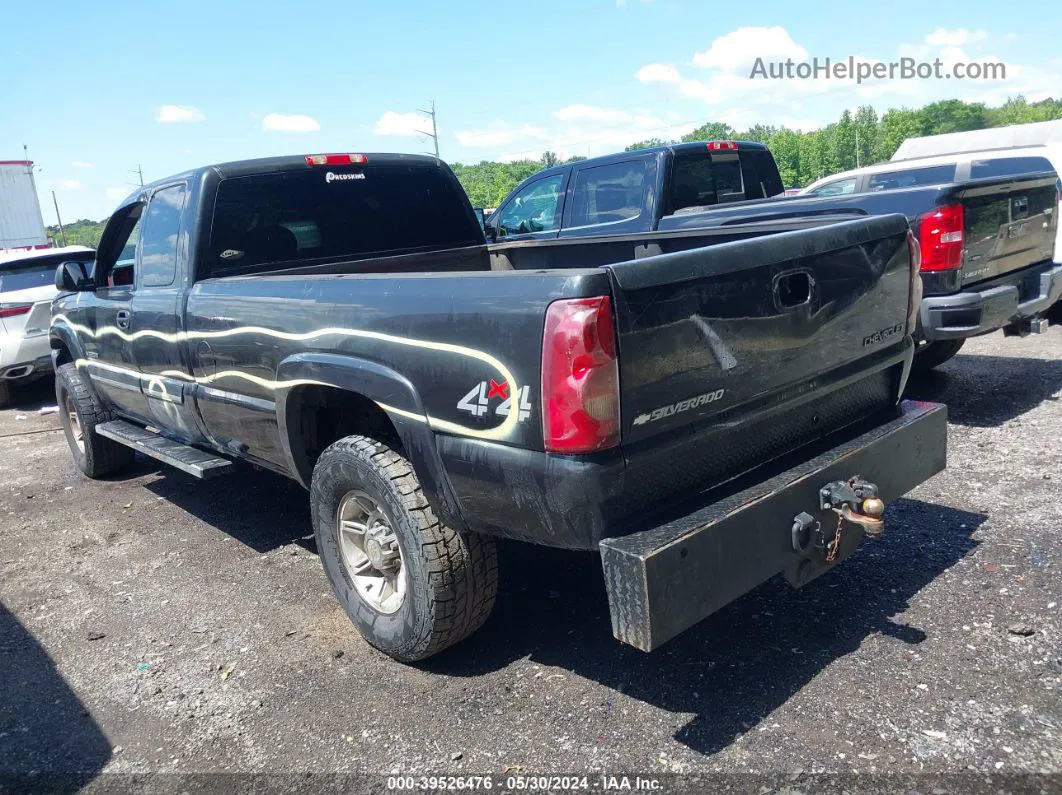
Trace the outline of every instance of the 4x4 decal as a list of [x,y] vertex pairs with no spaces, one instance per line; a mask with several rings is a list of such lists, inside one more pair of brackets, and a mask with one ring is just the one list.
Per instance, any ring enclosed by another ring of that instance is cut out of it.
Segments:
[[[463,396],[456,406],[458,410],[469,413],[475,417],[484,417],[490,412],[492,399],[497,398],[501,399],[501,403],[494,406],[494,415],[507,418],[512,410],[513,397],[509,393],[509,384],[505,382],[498,383],[493,378],[488,381],[482,381]],[[530,400],[530,387],[525,385],[519,388],[515,394],[518,406],[517,422],[524,422],[530,417],[532,406]]]

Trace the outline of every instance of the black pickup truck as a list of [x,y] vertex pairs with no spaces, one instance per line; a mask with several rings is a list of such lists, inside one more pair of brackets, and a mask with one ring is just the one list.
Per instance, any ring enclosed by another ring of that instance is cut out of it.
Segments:
[[116,473],[139,451],[201,478],[230,472],[237,458],[291,477],[308,488],[318,550],[333,589],[366,640],[399,660],[420,660],[464,638],[487,620],[497,589],[496,536],[602,553],[615,635],[649,651],[767,578],[782,572],[797,586],[823,573],[884,527],[883,506],[945,467],[946,413],[941,405],[899,402],[912,360],[917,287],[916,250],[903,216],[865,218],[798,228],[761,222],[741,231],[739,240],[607,265],[493,271],[480,224],[452,172],[436,159],[415,156],[343,154],[254,160],[201,168],[143,187],[118,206],[104,232],[93,271],[75,262],[59,266],[51,331],[62,420],[77,467],[90,478]]
[[1020,336],[1045,327],[1044,313],[1062,297],[1062,267],[1051,261],[1058,220],[1055,172],[957,180],[955,172],[916,187],[893,190],[785,197],[774,159],[761,143],[721,141],[679,144],[616,154],[557,166],[535,174],[516,187],[487,220],[485,228],[495,267],[514,269],[595,266],[742,238],[763,223],[801,228],[833,215],[833,220],[896,213],[906,216],[920,245],[923,296],[916,333],[916,364],[924,369],[939,365],[955,354],[966,338],[1001,329]]

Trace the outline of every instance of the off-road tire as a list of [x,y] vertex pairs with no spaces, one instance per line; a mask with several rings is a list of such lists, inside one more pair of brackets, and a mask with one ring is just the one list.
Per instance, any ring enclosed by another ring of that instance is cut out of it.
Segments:
[[[83,474],[91,478],[100,478],[120,472],[130,467],[136,457],[133,450],[95,432],[96,426],[113,419],[112,415],[100,405],[85,383],[75,364],[67,363],[57,369],[55,381],[57,400],[61,422],[76,465]],[[71,399],[83,434],[84,450],[80,449],[76,441],[66,402],[68,395]]]
[[[413,662],[427,658],[468,637],[485,623],[494,605],[498,584],[498,560],[494,538],[454,530],[440,522],[428,503],[410,462],[385,442],[357,434],[335,442],[322,453],[314,468],[311,487],[311,507],[318,552],[334,593],[363,637],[373,646],[399,661]],[[398,541],[407,579],[405,597],[400,608],[393,614],[382,613],[363,600],[351,582],[340,551],[337,515],[342,498],[352,490],[364,491],[383,508]]]
[[913,364],[914,370],[922,372],[926,372],[942,365],[958,353],[966,341],[964,338],[955,340],[943,340],[923,343],[921,347],[916,351]]

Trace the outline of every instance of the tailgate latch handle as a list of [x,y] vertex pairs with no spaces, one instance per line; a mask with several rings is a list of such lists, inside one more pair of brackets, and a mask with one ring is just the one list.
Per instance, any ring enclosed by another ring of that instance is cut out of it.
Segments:
[[778,310],[785,311],[795,309],[810,304],[815,286],[815,279],[808,270],[795,270],[779,274],[774,278],[773,289],[774,300]]

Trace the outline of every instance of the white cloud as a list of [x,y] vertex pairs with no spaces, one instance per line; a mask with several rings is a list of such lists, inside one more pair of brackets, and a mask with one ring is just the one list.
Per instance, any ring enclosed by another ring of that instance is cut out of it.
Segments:
[[73,168],[83,169],[90,169],[95,166],[91,163],[85,161],[75,160],[71,164]]
[[129,189],[121,187],[107,187],[105,190],[105,194],[107,198],[116,201],[124,198],[132,192]]
[[972,31],[964,28],[953,30],[939,28],[925,37],[925,44],[936,47],[960,47],[970,44],[983,41],[988,38],[987,32],[982,29]]
[[373,128],[375,134],[383,136],[413,136],[422,135],[430,124],[423,115],[415,112],[400,113],[388,110],[378,119]]
[[174,105],[163,105],[157,109],[155,116],[155,120],[160,123],[174,123],[199,122],[205,120],[205,114],[199,109],[193,106],[187,105],[182,106]]
[[582,104],[573,104],[553,112],[553,116],[559,120],[568,122],[575,121],[589,121],[614,123],[625,122],[631,120],[631,114],[624,111]]
[[[791,59],[795,63],[811,62],[814,58],[780,26],[768,28],[741,28],[713,40],[707,49],[692,55],[692,62],[705,71],[688,74],[673,64],[650,63],[635,71],[635,78],[645,85],[655,85],[668,94],[704,102],[711,120],[725,121],[739,128],[759,123],[815,128],[836,120],[844,109],[872,103],[881,113],[891,107],[915,107],[938,100],[959,97],[966,101],[998,104],[1021,92],[1032,102],[1055,94],[1062,79],[1062,65],[1044,61],[1037,67],[1006,62],[1006,80],[908,79],[864,79],[861,84],[853,80],[821,77],[812,79],[749,79],[756,58],[762,58],[766,66]],[[817,52],[820,64],[829,56],[834,63],[846,61],[850,53],[856,64],[889,64],[905,57],[928,63],[939,57],[946,72],[959,62],[1004,63],[1001,59],[983,51],[997,40],[982,30],[939,28],[913,43],[903,43],[872,58],[857,53]]]
[[290,115],[275,113],[269,113],[263,118],[262,125],[263,130],[270,131],[297,133],[315,132],[320,130],[320,125],[316,119],[307,115],[296,114]]
[[781,26],[767,27],[742,27],[714,40],[708,49],[694,54],[693,63],[697,66],[731,73],[740,71],[747,74],[758,57],[768,61],[784,61],[788,59],[803,61],[809,59],[807,50],[793,41],[786,29]]
[[59,190],[68,191],[80,190],[84,188],[84,185],[80,182],[76,180],[63,178],[59,180]]
[[472,148],[486,148],[502,146],[510,146],[517,143],[543,142],[549,140],[549,134],[544,128],[528,124],[513,126],[504,121],[497,120],[490,123],[486,128],[457,131],[456,136],[460,145]]

